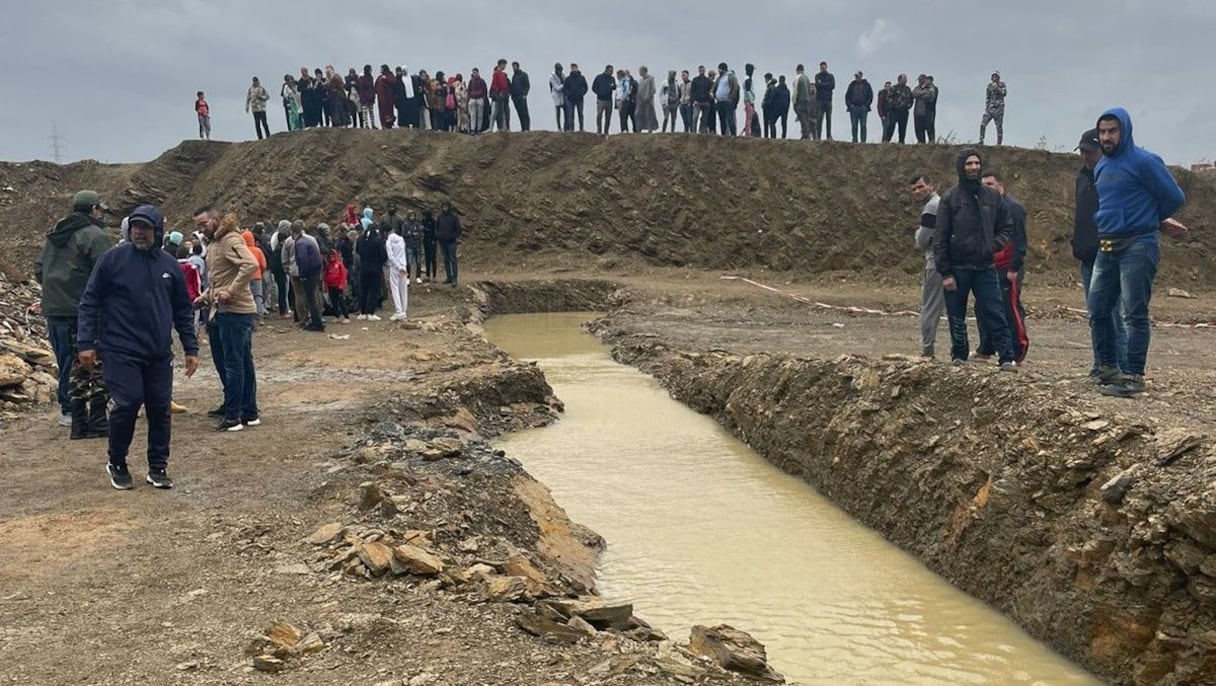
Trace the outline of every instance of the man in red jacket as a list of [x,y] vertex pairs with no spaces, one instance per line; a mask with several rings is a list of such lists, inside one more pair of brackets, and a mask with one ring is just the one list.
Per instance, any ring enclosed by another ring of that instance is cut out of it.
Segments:
[[493,71],[489,93],[491,101],[492,115],[492,120],[498,131],[510,131],[510,111],[509,107],[510,87],[510,82],[506,73],[507,61],[503,59],[499,59]]

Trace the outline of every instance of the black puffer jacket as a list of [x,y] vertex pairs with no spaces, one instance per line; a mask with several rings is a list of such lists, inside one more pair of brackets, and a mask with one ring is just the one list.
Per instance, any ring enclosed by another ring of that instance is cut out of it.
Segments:
[[977,179],[967,179],[963,165],[970,156],[980,157],[977,151],[969,149],[961,152],[955,162],[960,183],[941,197],[933,240],[933,247],[937,271],[944,276],[951,276],[954,269],[984,269],[993,267],[995,253],[1003,248],[1012,238],[1013,224],[1008,206],[997,191],[981,185]]

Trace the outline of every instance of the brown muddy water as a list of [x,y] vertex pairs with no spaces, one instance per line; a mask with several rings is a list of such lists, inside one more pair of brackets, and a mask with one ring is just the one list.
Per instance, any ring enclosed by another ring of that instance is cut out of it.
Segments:
[[612,360],[607,348],[581,329],[592,314],[503,315],[486,322],[487,338],[518,359],[536,360],[567,411],[553,426],[507,436],[499,444],[547,486],[572,518],[602,534],[609,543],[598,573],[604,596],[634,600],[639,614],[673,637],[686,639],[691,625],[727,623],[750,632],[767,646],[770,662],[793,683],[816,684],[1098,684],[1093,676],[1033,639],[998,612],[950,585],[916,560],[845,514],[803,481],[778,470],[711,420],[672,399],[651,377]]

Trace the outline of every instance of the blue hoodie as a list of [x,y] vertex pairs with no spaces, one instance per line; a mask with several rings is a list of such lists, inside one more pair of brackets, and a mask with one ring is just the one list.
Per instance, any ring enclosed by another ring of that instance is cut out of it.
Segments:
[[1113,108],[1106,111],[1099,120],[1112,116],[1118,120],[1121,131],[1120,142],[1113,152],[1104,154],[1095,168],[1095,181],[1099,197],[1098,210],[1095,215],[1099,236],[1141,234],[1144,240],[1155,240],[1161,222],[1176,213],[1185,203],[1185,195],[1160,157],[1134,145],[1131,117],[1124,108]]
[[173,357],[171,331],[177,329],[186,356],[197,355],[199,347],[194,328],[193,307],[188,295],[183,272],[176,259],[161,249],[164,232],[163,215],[154,205],[137,207],[130,217],[132,221],[142,218],[155,227],[153,246],[147,251],[138,250],[130,240],[114,247],[101,256],[93,269],[78,306],[78,350],[99,350],[103,359],[108,352],[146,361],[163,361]]

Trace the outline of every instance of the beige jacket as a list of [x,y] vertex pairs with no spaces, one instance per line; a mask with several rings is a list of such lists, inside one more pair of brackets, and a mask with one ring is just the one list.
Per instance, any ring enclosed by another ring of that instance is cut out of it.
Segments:
[[[211,306],[211,317],[218,313],[256,314],[256,306],[249,284],[257,269],[257,261],[249,250],[242,235],[238,232],[220,228],[206,253],[206,260],[210,287],[200,296]],[[226,290],[231,296],[226,302],[220,303],[218,294]]]

